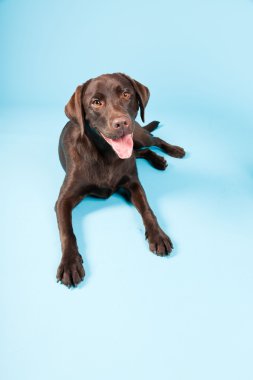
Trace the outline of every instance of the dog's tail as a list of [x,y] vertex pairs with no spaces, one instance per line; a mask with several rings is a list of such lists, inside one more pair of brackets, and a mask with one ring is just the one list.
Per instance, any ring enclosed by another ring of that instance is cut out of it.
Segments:
[[149,132],[151,132],[157,128],[160,122],[158,121],[152,121],[152,122],[143,127],[143,128]]

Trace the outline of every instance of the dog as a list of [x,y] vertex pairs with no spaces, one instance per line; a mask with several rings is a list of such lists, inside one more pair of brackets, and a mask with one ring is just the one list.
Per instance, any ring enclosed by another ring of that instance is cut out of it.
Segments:
[[170,239],[161,228],[148,202],[143,188],[138,177],[136,162],[136,158],[144,158],[157,169],[164,170],[168,164],[165,159],[148,148],[154,145],[172,157],[181,158],[185,155],[184,148],[172,145],[157,137],[154,137],[151,133],[158,125],[159,121],[154,121],[143,127],[135,121],[139,109],[142,121],[144,122],[144,111],[149,99],[150,93],[147,87],[123,73],[115,73],[113,74],[105,74],[89,80],[77,87],[74,93],[65,107],[65,113],[69,120],[61,132],[59,143],[59,156],[61,164],[66,174],[55,207],[60,236],[62,252],[62,258],[56,276],[58,281],[69,287],[78,285],[83,279],[85,275],[82,257],[79,252],[72,225],[72,210],[86,195],[102,198],[109,198],[114,192],[119,192],[131,202],[137,209],[142,217],[145,228],[145,234],[148,241],[150,250],[160,256],[168,255],[173,250],[173,245]]

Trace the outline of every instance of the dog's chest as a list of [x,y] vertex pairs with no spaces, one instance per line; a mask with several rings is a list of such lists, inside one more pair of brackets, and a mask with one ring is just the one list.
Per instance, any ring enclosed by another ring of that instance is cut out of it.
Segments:
[[112,165],[105,162],[93,162],[92,164],[85,168],[85,182],[87,183],[90,190],[89,193],[92,195],[103,198],[108,198],[122,186],[129,181],[130,177],[130,166],[123,163],[119,163],[119,165]]

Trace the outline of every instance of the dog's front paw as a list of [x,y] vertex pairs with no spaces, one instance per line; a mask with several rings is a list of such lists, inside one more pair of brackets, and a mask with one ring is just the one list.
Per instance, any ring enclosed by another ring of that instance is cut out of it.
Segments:
[[71,255],[68,257],[62,258],[61,262],[58,268],[56,277],[58,282],[60,281],[63,284],[69,287],[74,286],[74,287],[78,285],[83,279],[85,275],[85,272],[82,263],[83,262],[82,257],[80,254],[73,254],[75,255]]
[[150,251],[151,251],[159,256],[166,256],[171,253],[172,249],[173,249],[173,245],[170,238],[160,229],[157,231],[146,231],[146,238],[148,239]]

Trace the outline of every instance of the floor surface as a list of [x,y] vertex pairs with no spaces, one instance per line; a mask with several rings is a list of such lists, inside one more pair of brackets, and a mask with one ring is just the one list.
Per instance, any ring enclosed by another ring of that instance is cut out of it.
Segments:
[[147,121],[160,118],[161,124],[155,134],[185,148],[188,154],[182,161],[167,156],[169,166],[165,172],[158,171],[142,160],[138,161],[139,174],[151,205],[161,224],[173,240],[175,248],[170,258],[160,258],[149,252],[141,219],[136,210],[116,194],[107,200],[86,199],[73,211],[73,221],[80,251],[83,256],[86,273],[85,281],[78,288],[70,290],[56,282],[55,276],[61,253],[54,206],[64,174],[59,162],[57,152],[58,137],[66,119],[60,108],[46,109],[5,108],[1,114],[2,129],[0,146],[1,166],[1,260],[0,271],[2,307],[1,318],[1,357],[4,379],[32,380],[85,378],[90,380],[185,379],[204,380],[223,379],[252,379],[253,304],[252,299],[253,282],[252,227],[253,203],[252,112],[238,113],[232,109],[222,109],[217,106],[207,110],[185,109],[183,116],[177,109],[170,115],[161,108],[149,113]]

